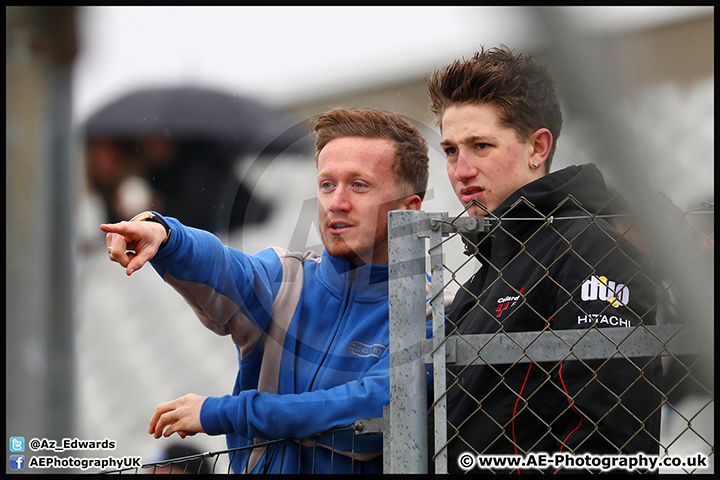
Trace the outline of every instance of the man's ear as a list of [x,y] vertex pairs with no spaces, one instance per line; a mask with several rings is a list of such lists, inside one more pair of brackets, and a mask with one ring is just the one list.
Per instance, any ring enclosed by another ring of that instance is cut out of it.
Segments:
[[551,132],[545,128],[540,128],[530,138],[530,145],[532,146],[532,150],[530,160],[531,167],[537,168],[541,167],[546,160],[551,150],[553,142],[553,137]]
[[420,210],[422,206],[422,202],[421,198],[417,195],[412,195],[405,198],[403,202],[403,209],[408,210]]

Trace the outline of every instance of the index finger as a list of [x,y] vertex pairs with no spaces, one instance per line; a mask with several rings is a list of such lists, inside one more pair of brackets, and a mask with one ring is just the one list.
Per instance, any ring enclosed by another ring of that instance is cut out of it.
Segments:
[[119,233],[121,234],[128,231],[127,227],[130,222],[122,221],[123,222],[113,223],[101,224],[100,227],[101,230],[107,233]]
[[109,224],[101,224],[100,229],[106,233],[107,244],[109,248],[113,248],[116,240],[118,239],[122,240],[125,245],[121,244],[118,246],[123,247],[129,243],[132,243],[139,234],[133,228],[129,226],[129,222],[119,222],[121,223]]

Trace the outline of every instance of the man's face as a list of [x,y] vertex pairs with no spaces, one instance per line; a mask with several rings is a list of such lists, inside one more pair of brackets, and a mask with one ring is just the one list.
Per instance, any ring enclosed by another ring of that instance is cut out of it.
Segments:
[[386,139],[351,137],[341,137],[328,142],[318,155],[318,202],[320,234],[326,249],[332,256],[346,258],[356,265],[365,263],[388,264],[387,241],[387,215],[389,211],[410,208],[419,209],[420,199],[415,195],[408,195],[409,187],[397,184],[392,169],[395,156],[394,142]]
[[[514,129],[500,125],[498,118],[498,113],[495,107],[490,105],[470,105],[464,104],[449,107],[442,116],[442,132],[443,140],[441,144],[446,155],[448,176],[456,194],[465,207],[475,198],[492,212],[517,189],[543,176],[542,163],[545,159],[537,155],[533,139],[525,142],[520,140]],[[468,214],[472,216],[482,216],[487,213],[476,204],[468,209]],[[539,161],[537,168],[532,165],[534,159]]]

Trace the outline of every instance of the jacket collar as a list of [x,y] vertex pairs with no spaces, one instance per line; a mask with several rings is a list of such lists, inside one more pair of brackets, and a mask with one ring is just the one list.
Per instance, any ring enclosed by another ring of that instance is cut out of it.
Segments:
[[[465,254],[478,256],[483,263],[490,260],[490,255],[497,259],[512,254],[535,232],[544,225],[546,217],[567,215],[571,212],[585,212],[589,215],[597,213],[608,206],[610,196],[601,173],[593,163],[579,166],[570,166],[543,177],[522,187],[511,195],[489,215],[493,223],[491,232],[464,234]],[[521,218],[529,221],[515,221]]]
[[362,298],[376,298],[388,295],[388,274],[389,270],[387,265],[370,264],[354,265],[346,259],[335,257],[324,250],[320,264],[321,280],[325,282],[327,286],[338,293],[345,294],[348,288],[355,288],[355,294]]

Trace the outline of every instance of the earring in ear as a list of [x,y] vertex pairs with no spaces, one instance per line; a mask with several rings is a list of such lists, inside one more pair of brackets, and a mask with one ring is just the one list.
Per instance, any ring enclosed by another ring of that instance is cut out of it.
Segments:
[[532,165],[535,169],[536,168],[540,165],[538,161],[536,159],[535,161],[533,161]]

